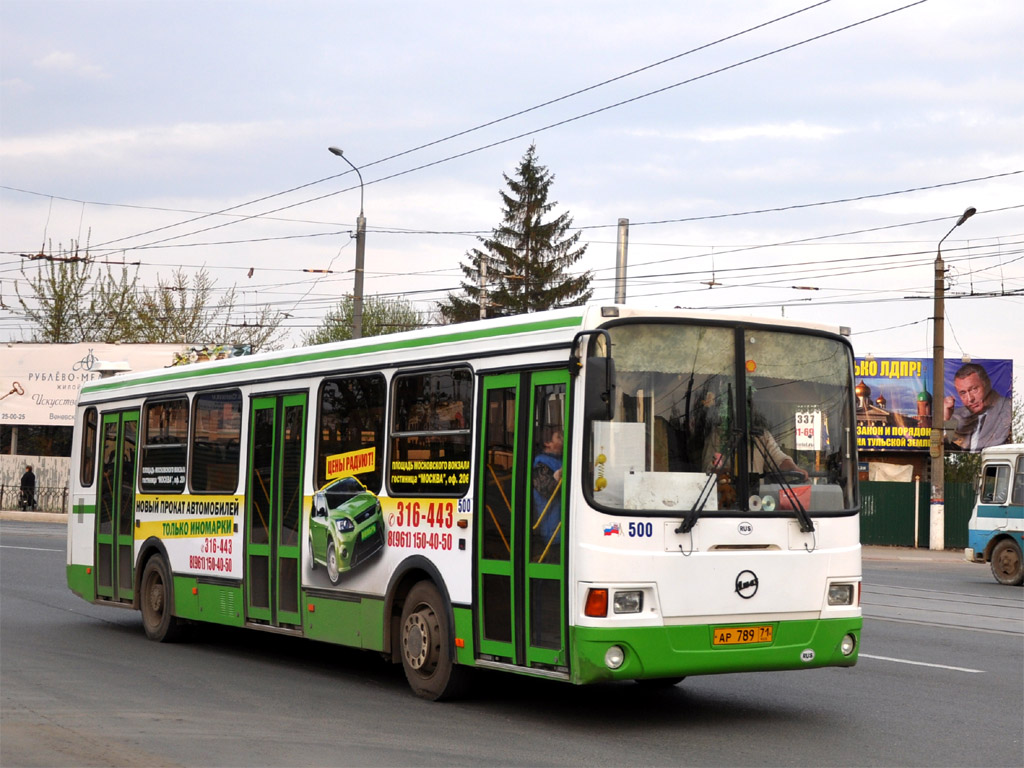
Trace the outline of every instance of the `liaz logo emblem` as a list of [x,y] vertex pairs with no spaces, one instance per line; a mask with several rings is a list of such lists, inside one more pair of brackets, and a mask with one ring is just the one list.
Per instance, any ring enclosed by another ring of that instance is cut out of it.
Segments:
[[737,575],[735,582],[735,591],[742,599],[750,599],[755,595],[758,589],[758,578],[755,573],[749,570],[744,570]]

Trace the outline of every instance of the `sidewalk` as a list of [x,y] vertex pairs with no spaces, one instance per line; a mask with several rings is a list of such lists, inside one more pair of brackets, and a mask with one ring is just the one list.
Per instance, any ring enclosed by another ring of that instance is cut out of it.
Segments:
[[[872,545],[862,547],[862,561],[879,561],[964,562],[963,549],[950,549],[939,551],[917,548]],[[7,520],[67,525],[67,513],[33,512],[25,512],[13,511],[0,511],[0,520]]]

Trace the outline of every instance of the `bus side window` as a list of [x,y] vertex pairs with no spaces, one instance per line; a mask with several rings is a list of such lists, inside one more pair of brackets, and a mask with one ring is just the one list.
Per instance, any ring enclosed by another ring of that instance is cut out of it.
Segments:
[[338,476],[328,469],[336,464],[349,467],[346,471],[356,475],[365,488],[373,493],[379,493],[383,474],[384,452],[384,414],[386,387],[384,376],[378,374],[331,378],[324,381],[319,393],[315,467],[315,486],[321,488]]
[[188,442],[189,402],[186,396],[169,400],[146,402],[143,417],[142,447],[140,488],[143,493],[180,493],[185,491]]
[[390,453],[387,479],[391,495],[462,495],[469,486],[471,443],[470,420],[472,415],[473,375],[469,368],[456,367],[413,373],[399,373],[394,377],[390,437]]
[[1024,505],[1024,457],[1018,457],[1014,476],[1011,499],[1011,503],[1015,505]]
[[194,401],[194,426],[191,442],[192,460],[190,464],[192,492],[234,492],[238,484],[240,453],[239,449],[242,417],[242,396],[239,390],[198,394]]
[[989,504],[1003,504],[1007,502],[1009,487],[1009,467],[1002,465],[990,465],[985,468],[982,496],[982,502]]
[[95,470],[96,450],[96,441],[98,432],[97,409],[90,406],[85,412],[83,421],[82,440],[81,447],[80,480],[82,487],[90,487],[93,483]]

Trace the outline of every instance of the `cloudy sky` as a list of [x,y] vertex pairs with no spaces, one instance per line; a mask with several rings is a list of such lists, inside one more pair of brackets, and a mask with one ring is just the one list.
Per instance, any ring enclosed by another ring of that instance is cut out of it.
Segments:
[[598,303],[613,299],[616,221],[630,219],[628,301],[849,325],[858,355],[930,358],[935,247],[969,205],[979,212],[947,238],[942,249],[949,268],[946,357],[1013,358],[1019,383],[1024,366],[1024,6],[1004,0],[886,0],[666,2],[289,2],[0,0],[0,339],[27,339],[30,332],[17,308],[15,284],[39,265],[21,257],[78,241],[96,257],[139,264],[146,285],[180,267],[208,270],[221,291],[237,286],[243,309],[268,302],[287,315],[292,344],[351,288],[360,187],[349,166],[326,150],[336,144],[362,171],[367,222],[366,293],[404,296],[425,310],[459,284],[465,252],[501,220],[500,189],[532,142],[555,178],[552,196],[582,230]]

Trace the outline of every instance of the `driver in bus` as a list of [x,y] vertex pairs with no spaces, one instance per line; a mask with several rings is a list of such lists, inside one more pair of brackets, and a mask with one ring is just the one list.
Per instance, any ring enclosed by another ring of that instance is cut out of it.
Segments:
[[[752,432],[748,460],[749,473],[757,475],[773,474],[776,466],[780,472],[792,472],[800,475],[805,483],[809,481],[809,473],[797,465],[793,459],[783,451],[770,431],[766,427]],[[708,471],[720,471],[722,466],[727,466],[731,463],[727,456],[724,462],[713,456],[718,441],[709,438],[705,447],[706,459],[704,464]],[[716,398],[714,393],[708,392],[705,396],[703,403],[707,412],[714,413]],[[765,454],[771,459],[766,467]],[[715,432],[719,431],[716,424]],[[710,447],[711,453],[707,452]]]
[[767,453],[779,470],[783,472],[793,472],[802,476],[804,483],[809,481],[809,473],[797,465],[794,460],[783,451],[769,430],[763,429],[760,434],[754,435],[751,443],[750,472],[757,475],[773,474],[773,469],[770,463],[767,473],[763,453]]

